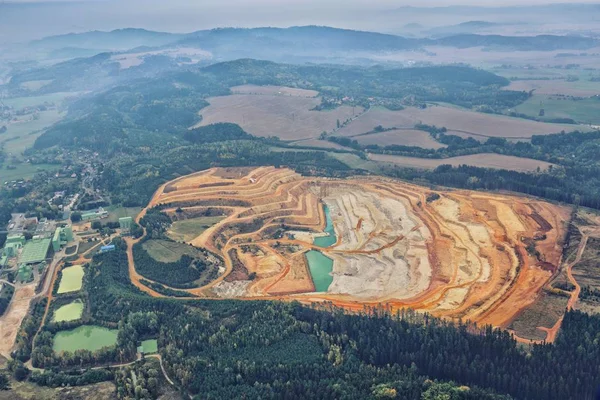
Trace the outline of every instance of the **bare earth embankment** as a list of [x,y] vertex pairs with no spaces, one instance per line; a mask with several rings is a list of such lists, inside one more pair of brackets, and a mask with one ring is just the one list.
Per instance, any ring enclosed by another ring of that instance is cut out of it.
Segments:
[[35,284],[18,287],[15,291],[13,299],[5,313],[0,319],[0,354],[6,358],[9,358],[22,322],[28,312],[30,304],[33,299]]

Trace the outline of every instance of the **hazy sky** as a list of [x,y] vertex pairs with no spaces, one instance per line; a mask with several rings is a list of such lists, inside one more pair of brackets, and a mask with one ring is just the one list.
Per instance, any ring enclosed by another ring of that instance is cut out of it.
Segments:
[[[177,32],[187,32],[218,27],[238,27],[312,25],[327,25],[336,27],[377,31],[389,33],[398,33],[403,25],[410,23],[418,23],[428,27],[459,23],[471,20],[484,20],[496,22],[506,22],[508,17],[498,12],[480,12],[413,11],[407,10],[389,12],[405,5],[419,6],[478,5],[499,7],[509,5],[544,4],[561,2],[568,3],[564,0],[353,0],[125,0],[77,0],[69,2],[18,0],[0,0],[0,44],[22,42],[50,35],[96,30],[108,30],[131,27]],[[561,15],[542,16],[532,12],[530,16],[525,13],[513,13],[510,18],[526,23],[537,19],[558,24],[563,22],[579,24],[582,19],[600,18],[600,11],[563,21]],[[595,3],[588,0],[579,0],[578,3]]]

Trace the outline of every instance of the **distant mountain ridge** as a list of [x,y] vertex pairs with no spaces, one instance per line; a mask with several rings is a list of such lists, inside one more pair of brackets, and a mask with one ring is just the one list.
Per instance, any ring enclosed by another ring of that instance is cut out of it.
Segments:
[[[235,53],[237,58],[246,57],[265,58],[266,53],[278,51],[296,55],[336,52],[365,51],[371,52],[409,50],[421,49],[425,46],[442,46],[464,48],[484,46],[517,51],[573,49],[582,50],[600,46],[600,41],[591,37],[546,35],[530,36],[512,36],[465,34],[452,35],[436,39],[418,39],[374,32],[351,30],[320,26],[296,26],[288,28],[221,28],[197,31],[187,34],[178,34],[129,28],[105,32],[100,31],[54,36],[31,42],[29,46],[35,49],[45,49],[49,51],[56,51],[64,48],[95,49],[102,51],[121,51],[141,47],[188,46],[201,48],[226,57]],[[472,21],[465,24],[475,24],[479,26],[492,23],[481,21]]]

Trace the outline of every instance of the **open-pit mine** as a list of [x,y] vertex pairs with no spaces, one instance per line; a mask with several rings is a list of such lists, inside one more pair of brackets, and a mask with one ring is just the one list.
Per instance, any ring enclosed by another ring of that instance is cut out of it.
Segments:
[[[201,215],[221,215],[225,217],[187,243],[211,251],[223,260],[221,274],[205,286],[186,290],[193,295],[210,298],[255,298],[297,300],[304,303],[327,301],[353,311],[380,305],[392,309],[411,308],[438,316],[506,327],[525,308],[534,302],[543,287],[559,269],[570,209],[530,198],[462,190],[434,190],[394,180],[372,176],[340,179],[301,176],[290,169],[270,167],[254,168],[215,168],[179,178],[165,184],[158,189],[147,208],[158,207],[174,220],[191,219]],[[138,287],[143,287],[135,270],[129,272]]]

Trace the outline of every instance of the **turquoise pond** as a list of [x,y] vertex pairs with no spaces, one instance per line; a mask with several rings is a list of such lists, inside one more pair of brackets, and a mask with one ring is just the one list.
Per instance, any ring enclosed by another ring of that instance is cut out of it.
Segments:
[[[326,292],[333,280],[331,273],[333,269],[333,260],[317,250],[311,250],[306,253],[306,257],[311,275],[315,288],[316,292]],[[336,243],[337,239],[328,207],[324,205],[324,210],[326,218],[326,226],[324,231],[328,235],[315,238],[313,243],[320,247],[328,247]]]
[[324,211],[326,219],[326,226],[324,232],[328,235],[324,236],[316,237],[313,242],[314,245],[321,247],[328,247],[336,243],[337,240],[332,220],[328,206],[324,206]]

